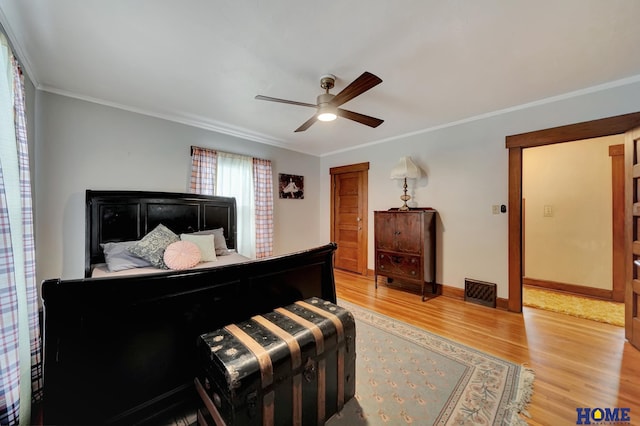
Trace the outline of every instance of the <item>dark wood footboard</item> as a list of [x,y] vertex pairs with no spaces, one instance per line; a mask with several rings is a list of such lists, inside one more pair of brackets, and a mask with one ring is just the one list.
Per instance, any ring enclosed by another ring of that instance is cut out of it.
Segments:
[[44,304],[44,385],[45,395],[44,424],[133,424],[157,421],[172,410],[192,404],[197,399],[193,386],[196,369],[196,341],[200,334],[298,300],[316,296],[335,303],[336,297],[333,270],[333,256],[336,246],[332,244],[292,254],[203,270],[128,277],[44,281],[42,289]]

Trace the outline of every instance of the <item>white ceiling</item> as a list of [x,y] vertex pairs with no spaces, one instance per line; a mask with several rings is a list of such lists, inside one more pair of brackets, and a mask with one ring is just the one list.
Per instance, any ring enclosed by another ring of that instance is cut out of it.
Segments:
[[[320,155],[393,138],[621,80],[640,80],[640,0],[359,0],[339,1],[281,0],[1,0],[0,19],[37,88],[112,105],[314,155]],[[314,109],[253,99],[258,94],[315,104],[321,75],[331,73],[338,77],[333,93],[337,93],[365,70],[378,75],[384,82],[344,105],[347,109],[386,120],[376,130],[342,118],[330,123],[316,123],[306,132],[292,132],[315,113]]]

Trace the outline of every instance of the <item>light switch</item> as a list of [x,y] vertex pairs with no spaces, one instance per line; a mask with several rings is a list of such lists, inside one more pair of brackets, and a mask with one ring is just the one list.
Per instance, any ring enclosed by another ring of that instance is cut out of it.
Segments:
[[553,206],[551,205],[544,205],[543,216],[544,217],[553,217]]

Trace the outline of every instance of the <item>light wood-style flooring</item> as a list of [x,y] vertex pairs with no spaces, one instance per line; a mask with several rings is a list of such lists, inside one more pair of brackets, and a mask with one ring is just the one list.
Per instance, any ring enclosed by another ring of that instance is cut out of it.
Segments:
[[528,410],[532,417],[528,420],[531,425],[576,425],[578,407],[601,408],[630,407],[632,425],[640,425],[640,353],[624,339],[624,328],[537,309],[525,307],[522,314],[482,306],[439,295],[422,303],[418,294],[380,284],[376,290],[372,279],[336,270],[335,275],[338,298],[357,304],[510,361],[528,366],[535,371],[534,394]]

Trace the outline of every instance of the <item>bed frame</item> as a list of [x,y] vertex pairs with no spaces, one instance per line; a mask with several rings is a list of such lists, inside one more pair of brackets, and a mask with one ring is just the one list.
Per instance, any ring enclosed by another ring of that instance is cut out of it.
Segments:
[[[44,424],[137,424],[161,422],[173,412],[195,406],[198,399],[192,384],[197,370],[196,340],[200,334],[301,299],[316,296],[335,302],[336,298],[333,270],[333,254],[337,245],[331,244],[291,254],[214,268],[112,278],[56,279],[44,281],[42,288],[44,307]],[[227,240],[229,247],[235,247],[235,200],[216,197],[176,194],[110,191],[106,192],[87,191],[87,258],[90,265],[99,259],[94,244],[112,239],[119,240],[142,235],[160,220],[176,232],[221,227],[219,212],[226,211],[225,218],[233,218]]]
[[236,198],[178,193],[131,191],[98,191],[86,190],[86,201],[85,277],[90,277],[93,264],[104,263],[104,256],[100,243],[139,240],[161,223],[177,234],[221,228],[222,226],[228,248],[235,249],[237,232],[236,225]]

